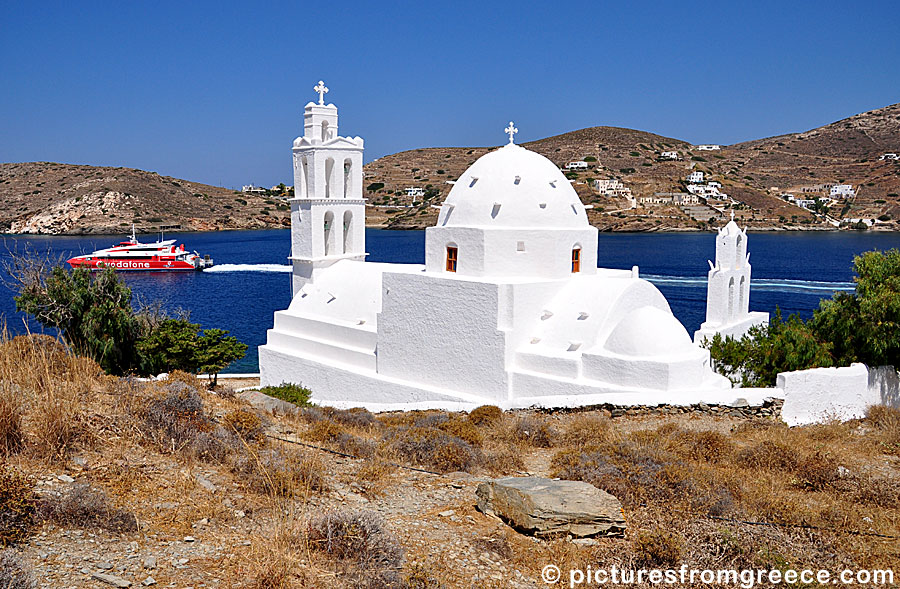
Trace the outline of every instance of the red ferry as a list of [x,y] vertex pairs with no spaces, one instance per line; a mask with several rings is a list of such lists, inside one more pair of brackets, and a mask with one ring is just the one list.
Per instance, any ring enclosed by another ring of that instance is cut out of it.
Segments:
[[145,271],[173,271],[200,270],[213,266],[213,260],[207,255],[202,257],[196,252],[187,252],[183,244],[176,246],[174,240],[161,240],[151,243],[143,243],[137,240],[133,227],[130,239],[106,249],[98,250],[92,253],[74,257],[66,261],[74,268],[87,268],[91,270],[100,270],[107,267],[112,267],[118,270]]

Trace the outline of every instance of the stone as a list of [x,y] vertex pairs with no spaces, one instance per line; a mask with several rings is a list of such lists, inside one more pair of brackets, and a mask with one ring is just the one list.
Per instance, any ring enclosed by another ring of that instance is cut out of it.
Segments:
[[117,588],[127,588],[131,586],[131,582],[120,577],[103,573],[92,573],[92,578]]
[[451,509],[452,510],[449,510],[443,511],[438,514],[440,517],[449,517],[454,515],[455,511]]
[[183,540],[184,542],[189,543],[195,542],[196,539],[192,536],[185,536]]
[[749,404],[746,398],[738,398],[730,404],[730,407],[738,409],[745,408],[749,407]]
[[57,479],[65,483],[72,483],[76,480],[74,478],[68,475],[62,474],[64,475],[58,475]]
[[155,584],[158,582],[151,576],[149,576],[142,581],[142,585],[146,586],[150,586]]
[[157,560],[155,556],[149,556],[144,559],[143,564],[143,568],[150,570],[155,569],[157,565]]
[[96,565],[98,569],[103,570],[109,570],[113,568],[113,564],[109,562],[105,561],[101,562]]
[[579,481],[555,480],[537,477],[507,477],[479,484],[476,492],[478,507],[483,513],[497,516],[518,530],[540,536],[570,535],[577,538],[599,536],[623,536],[626,526],[623,509],[617,498],[587,483]]
[[195,476],[198,484],[206,490],[210,492],[214,493],[217,489],[216,485],[204,476],[198,473]]
[[250,404],[254,408],[266,411],[275,414],[295,414],[300,410],[297,406],[284,400],[273,398],[258,391],[250,390],[239,393],[237,396]]

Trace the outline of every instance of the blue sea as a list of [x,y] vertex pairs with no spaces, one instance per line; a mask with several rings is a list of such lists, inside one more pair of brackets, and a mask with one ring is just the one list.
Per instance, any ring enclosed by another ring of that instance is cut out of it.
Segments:
[[[191,319],[202,326],[225,328],[250,347],[245,358],[229,367],[226,372],[257,372],[257,346],[265,342],[266,330],[272,325],[273,311],[286,308],[290,301],[290,273],[287,263],[290,247],[289,230],[266,230],[172,234],[189,249],[213,256],[217,266],[202,272],[174,273],[122,273],[123,278],[139,301],[160,301],[168,310],[189,310]],[[750,233],[748,241],[752,271],[750,310],[773,312],[779,306],[785,315],[796,313],[808,318],[821,299],[839,291],[852,291],[852,257],[867,250],[900,248],[900,234],[843,232]],[[715,259],[714,233],[603,233],[599,235],[598,266],[625,269],[638,265],[642,276],[657,285],[667,298],[675,315],[692,334],[705,318],[707,260]],[[400,263],[424,263],[424,231],[366,230],[368,261]],[[56,237],[0,236],[0,263],[10,249],[29,247],[39,253],[69,256],[111,246],[120,236]],[[12,292],[0,284],[0,318],[11,332],[40,331],[40,326],[26,323],[26,317],[16,312]]]

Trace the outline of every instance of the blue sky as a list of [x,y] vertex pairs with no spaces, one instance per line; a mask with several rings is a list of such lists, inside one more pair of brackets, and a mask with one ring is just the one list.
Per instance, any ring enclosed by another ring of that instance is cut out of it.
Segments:
[[895,2],[564,2],[345,2],[298,0],[272,3],[186,2],[0,2],[0,161],[51,161],[134,167],[186,179],[222,185],[291,183],[290,143],[302,130],[302,106],[317,95],[311,89],[321,77],[332,91],[326,97],[340,107],[340,134],[359,135],[366,139],[366,160],[415,147],[503,144],[503,129],[511,118],[520,130],[517,140],[526,141],[594,125],[628,126],[698,143],[729,143],[802,130],[900,101],[900,13]]

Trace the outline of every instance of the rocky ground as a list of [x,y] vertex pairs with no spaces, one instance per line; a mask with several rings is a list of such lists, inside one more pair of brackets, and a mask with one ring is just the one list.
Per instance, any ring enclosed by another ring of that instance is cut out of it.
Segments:
[[[434,411],[383,414],[298,407],[233,396],[227,386],[213,393],[192,376],[175,374],[165,381],[142,383],[100,375],[94,363],[70,356],[44,339],[0,342],[0,497],[17,516],[0,520],[0,543],[11,545],[22,570],[30,569],[42,587],[353,587],[454,588],[547,587],[540,576],[543,565],[646,567],[807,567],[828,569],[889,567],[900,561],[900,413],[883,411],[849,424],[789,429],[777,421],[779,405],[717,407],[606,407],[554,412],[478,410],[468,415]],[[622,502],[627,528],[624,538],[534,538],[475,508],[478,483],[502,476],[544,476],[586,481],[613,494]]]

